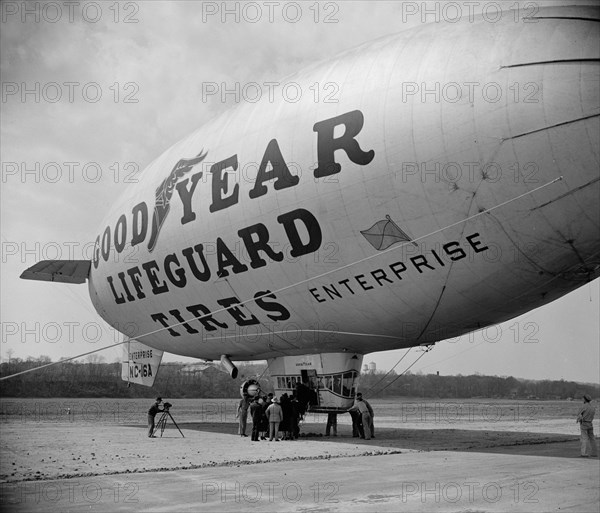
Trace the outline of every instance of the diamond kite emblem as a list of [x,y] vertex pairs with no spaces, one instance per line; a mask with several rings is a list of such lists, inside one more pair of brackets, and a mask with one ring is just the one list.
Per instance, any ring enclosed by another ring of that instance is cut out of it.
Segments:
[[411,242],[415,245],[417,245],[402,229],[395,224],[389,215],[386,215],[386,219],[376,222],[373,226],[366,230],[360,232],[375,249],[382,251],[396,243],[401,242]]

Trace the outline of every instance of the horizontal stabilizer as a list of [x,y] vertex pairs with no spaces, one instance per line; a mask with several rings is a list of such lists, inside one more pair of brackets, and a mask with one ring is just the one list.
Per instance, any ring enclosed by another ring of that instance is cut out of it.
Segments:
[[20,278],[41,281],[49,281],[78,284],[84,283],[88,277],[91,264],[90,260],[43,260],[30,267],[21,274]]
[[123,344],[122,373],[122,380],[150,387],[153,386],[163,355],[163,351],[152,348],[138,341],[132,339]]

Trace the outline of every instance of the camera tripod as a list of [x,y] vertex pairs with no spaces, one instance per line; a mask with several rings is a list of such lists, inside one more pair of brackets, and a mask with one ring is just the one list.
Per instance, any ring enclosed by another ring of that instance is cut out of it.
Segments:
[[165,409],[162,414],[155,426],[152,436],[154,436],[160,427],[160,436],[162,437],[164,431],[166,427],[167,421],[170,418],[173,423],[183,437],[184,437],[183,433],[182,433],[177,424],[170,413],[169,409]]

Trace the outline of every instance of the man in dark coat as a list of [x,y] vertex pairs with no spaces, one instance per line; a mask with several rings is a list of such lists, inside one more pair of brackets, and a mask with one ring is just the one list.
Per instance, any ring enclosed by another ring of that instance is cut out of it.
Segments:
[[259,402],[259,398],[260,397],[256,396],[251,404],[249,409],[252,422],[252,426],[251,441],[259,441],[259,434],[263,413],[263,408]]
[[285,393],[281,395],[280,404],[283,414],[283,419],[280,425],[279,430],[283,432],[283,439],[287,440],[291,439],[291,415],[292,417],[291,404],[288,395]]
[[147,419],[148,421],[148,437],[154,437],[153,433],[155,425],[154,421],[157,413],[164,411],[164,410],[160,408],[160,404],[162,401],[162,397],[157,397],[155,402],[148,411]]
[[362,429],[364,433],[364,440],[371,440],[371,432],[370,428],[372,421],[371,416],[369,410],[362,397],[357,394],[356,400],[354,406],[347,411],[354,411],[358,412],[361,416],[362,424]]
[[271,404],[272,400],[269,400],[268,395],[259,400],[259,403],[262,409],[262,415],[260,424],[260,428],[259,430],[261,434],[260,438],[266,441],[269,430],[269,421],[266,414],[266,411],[269,405]]
[[296,440],[299,436],[300,429],[299,424],[301,418],[300,409],[301,408],[295,394],[292,394],[290,401],[291,409],[291,429],[292,439]]
[[370,404],[367,400],[363,398],[362,393],[361,394],[360,392],[356,394],[356,398],[358,399],[360,398],[364,402],[368,409],[371,421],[370,422],[370,426],[369,426],[372,438],[375,438],[374,429],[374,425],[373,421],[374,417],[374,413],[373,409]]
[[352,427],[353,437],[357,437],[364,438],[364,432],[362,426],[362,416],[356,411],[350,409],[350,413],[352,420]]

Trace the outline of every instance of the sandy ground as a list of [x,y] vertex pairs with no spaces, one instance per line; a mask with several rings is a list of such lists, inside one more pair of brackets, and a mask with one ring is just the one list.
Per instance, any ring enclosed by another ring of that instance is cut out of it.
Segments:
[[403,453],[411,451],[459,451],[522,445],[539,445],[578,440],[571,425],[559,420],[525,425],[468,423],[436,424],[426,427],[421,423],[395,428],[382,417],[376,425],[376,438],[368,441],[351,437],[351,426],[343,421],[338,424],[338,437],[325,437],[315,435],[324,432],[324,424],[306,423],[302,426],[302,432],[309,435],[294,441],[267,441],[251,442],[249,437],[239,437],[236,423],[178,423],[184,438],[170,421],[161,438],[147,438],[145,425],[117,425],[106,422],[96,423],[3,421],[0,425],[0,482],[58,479],[77,477],[192,469],[220,466],[239,466],[252,463],[297,460],[326,459],[353,456]]
[[237,422],[229,415],[207,415],[197,423],[188,412],[174,417],[184,437],[169,419],[162,437],[148,438],[146,425],[133,419],[143,418],[140,412],[116,422],[107,414],[92,422],[81,415],[4,415],[0,417],[0,510],[4,513],[91,512],[255,511],[268,512],[371,512],[402,511],[455,513],[521,511],[533,513],[556,511],[598,512],[600,466],[597,458],[580,459],[577,427],[572,417],[548,417],[541,410],[534,415],[467,415],[460,418],[449,413],[447,404],[441,405],[442,412],[427,402],[424,416],[410,404],[401,416],[376,416],[376,438],[368,441],[352,437],[349,417],[339,417],[337,437],[324,437],[325,416],[310,415],[300,429],[305,436],[295,441],[253,441],[237,434]]

